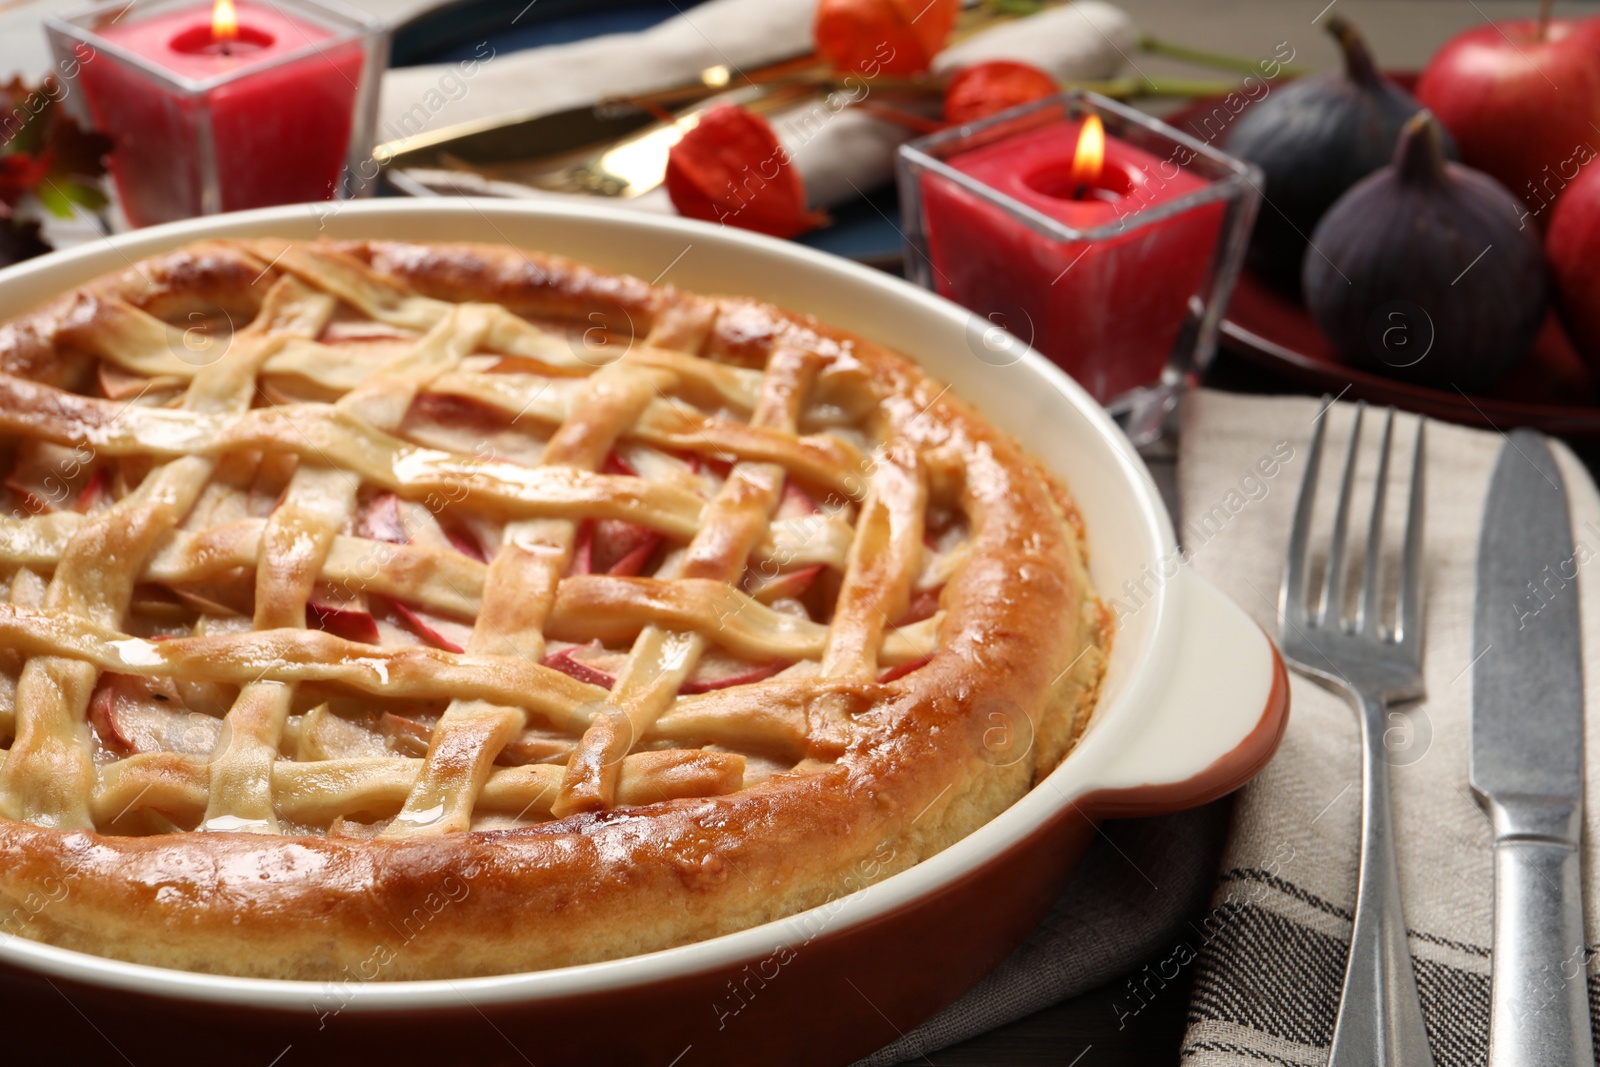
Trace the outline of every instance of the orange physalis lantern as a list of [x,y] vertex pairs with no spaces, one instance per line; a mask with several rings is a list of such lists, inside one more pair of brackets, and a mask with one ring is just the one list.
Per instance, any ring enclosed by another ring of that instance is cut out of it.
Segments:
[[959,0],[819,0],[814,29],[816,49],[836,70],[856,72],[870,78],[883,74],[907,76],[925,71],[946,42],[962,6]]
[[804,184],[767,120],[741,107],[725,105],[711,109],[670,151],[664,182],[673,203],[680,215],[735,226],[781,237],[792,237],[816,226],[822,217],[807,211]]
[[976,121],[998,112],[1056,94],[1059,88],[1054,78],[1042,69],[1025,63],[1006,60],[996,60],[976,64],[962,69],[952,79],[947,89],[944,102],[944,114],[947,122],[958,124]]

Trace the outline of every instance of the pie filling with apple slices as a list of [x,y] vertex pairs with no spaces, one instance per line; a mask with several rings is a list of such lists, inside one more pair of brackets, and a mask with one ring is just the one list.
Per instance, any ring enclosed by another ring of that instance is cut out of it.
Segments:
[[0,681],[0,915],[21,915],[6,931],[56,945],[159,966],[263,977],[339,980],[419,906],[430,914],[425,933],[387,954],[378,980],[508,973],[608,959],[697,941],[796,913],[915,864],[993,818],[1063,759],[1093,710],[1111,632],[1087,580],[1081,523],[1063,485],[903,356],[809,319],[740,297],[705,297],[506,247],[262,240],[198,243],[90,284],[0,329]]

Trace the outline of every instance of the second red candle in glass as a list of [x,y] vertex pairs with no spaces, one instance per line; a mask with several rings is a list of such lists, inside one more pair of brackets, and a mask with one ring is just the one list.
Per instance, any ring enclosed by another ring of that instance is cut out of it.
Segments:
[[1255,202],[1243,164],[1168,132],[1155,121],[1120,108],[1111,114],[1114,134],[1107,137],[1100,106],[1066,105],[1060,99],[958,131],[942,133],[909,146],[902,158],[902,193],[911,239],[907,270],[924,284],[1022,339],[1066,369],[1100,402],[1115,405],[1211,353],[1217,317],[1238,269],[1235,234],[1241,214],[1253,216]]

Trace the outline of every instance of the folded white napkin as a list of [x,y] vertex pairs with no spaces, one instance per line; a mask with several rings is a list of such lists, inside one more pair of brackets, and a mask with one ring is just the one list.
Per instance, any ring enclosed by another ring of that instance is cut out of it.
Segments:
[[[1199,957],[1183,1062],[1194,1065],[1324,1065],[1332,1036],[1356,896],[1360,795],[1360,751],[1356,716],[1342,697],[1295,675],[1289,726],[1276,758],[1238,797],[1223,872],[1208,919],[1183,939]],[[1427,423],[1425,702],[1391,720],[1392,789],[1400,880],[1416,975],[1434,1056],[1440,1067],[1484,1063],[1487,1048],[1493,886],[1490,828],[1467,784],[1474,647],[1472,628],[1477,539],[1490,473],[1504,438],[1499,433]],[[1184,535],[1195,565],[1274,634],[1281,566],[1318,401],[1200,392],[1185,406],[1179,472]],[[1600,728],[1588,731],[1584,859],[1591,1003],[1595,1000],[1594,946],[1600,939],[1600,869],[1595,862],[1600,820]],[[1564,446],[1554,448],[1570,497],[1574,538],[1595,553],[1600,550],[1600,498],[1586,470]],[[1600,577],[1579,572],[1586,663],[1600,663]],[[1331,410],[1321,484],[1332,494],[1352,419],[1349,404]],[[1369,416],[1363,476],[1355,500],[1366,501],[1379,435]],[[1590,715],[1600,721],[1600,667],[1585,679]],[[1395,486],[1390,537],[1397,545],[1406,485]],[[1408,457],[1414,416],[1397,423],[1398,456]],[[1265,456],[1280,460],[1281,474],[1265,480],[1255,464]],[[1122,1007],[1136,1013],[1142,1004],[1141,990],[1130,986]]]
[[[385,77],[378,140],[393,140],[466,121],[513,114],[547,113],[586,104],[606,96],[647,92],[685,83],[706,68],[722,64],[739,71],[809,50],[816,0],[710,0],[641,33],[611,35],[488,58],[479,63],[430,65],[390,71]],[[938,56],[933,68],[940,73],[988,59],[1015,58],[1036,64],[1062,80],[1107,78],[1119,73],[1138,40],[1138,30],[1124,12],[1103,0],[1079,0],[1000,26],[953,45]],[[771,121],[802,178],[812,208],[841,204],[890,179],[897,147],[915,134],[901,124],[885,121],[840,103],[837,108],[820,102],[782,112]],[[456,172],[412,169],[409,176],[435,192],[532,198],[563,196]],[[615,204],[638,210],[670,213],[673,207],[662,189]],[[871,99],[871,79],[849,94],[854,99]]]
[[[442,104],[429,97],[441,91],[441,80],[464,74],[459,63],[433,64],[391,70],[385,77],[379,112],[379,141],[462,122],[518,113],[547,113],[587,104],[606,96],[642,93],[678,85],[709,67],[724,65],[738,71],[784,58],[809,48],[815,0],[709,0],[642,32],[614,34],[498,55],[486,43],[478,53],[488,57],[464,77],[465,92],[445,83]],[[426,118],[413,110],[420,102],[428,113]]]
[[1125,11],[1101,0],[1076,0],[1058,7],[1048,8],[1032,16],[1007,22],[950,46],[935,57],[931,69],[942,74],[983,61],[1003,59],[1027,62],[1052,74],[1059,81],[1110,79],[1129,62],[1128,53],[1137,48],[1140,34]]

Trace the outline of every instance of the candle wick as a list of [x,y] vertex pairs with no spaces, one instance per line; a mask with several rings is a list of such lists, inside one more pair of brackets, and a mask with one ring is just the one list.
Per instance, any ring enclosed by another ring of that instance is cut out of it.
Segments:
[[1088,183],[1079,183],[1075,189],[1073,196],[1073,200],[1081,200],[1086,196],[1088,189]]
[[220,44],[220,55],[226,57],[231,56],[231,45],[225,41]]

